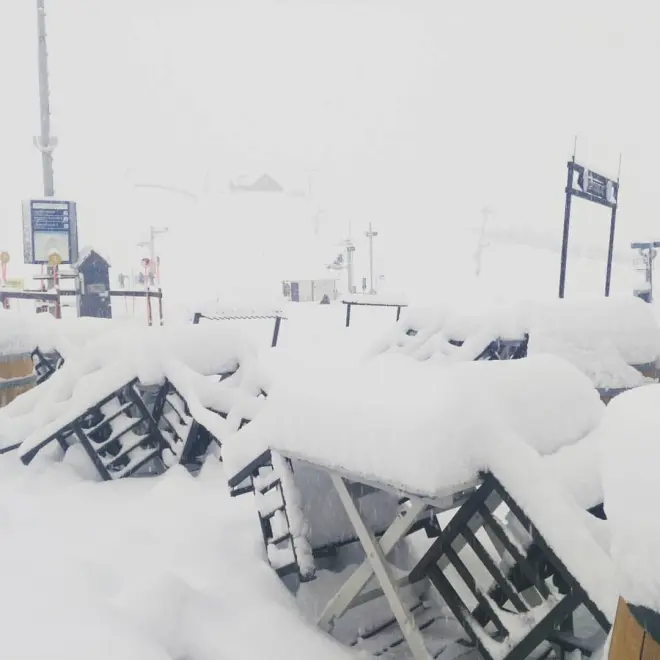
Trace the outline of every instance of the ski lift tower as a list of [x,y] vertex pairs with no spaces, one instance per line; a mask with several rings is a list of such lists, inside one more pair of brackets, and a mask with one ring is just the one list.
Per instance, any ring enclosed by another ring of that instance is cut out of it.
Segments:
[[346,263],[348,291],[352,294],[356,292],[356,288],[354,282],[354,254],[356,249],[351,237],[342,242],[346,249]]
[[373,243],[373,239],[378,236],[378,232],[374,231],[372,227],[372,223],[370,221],[369,226],[369,230],[364,234],[369,240],[369,253],[370,275],[370,294],[374,295],[376,291],[374,283],[374,262]]
[[161,284],[157,280],[159,279],[157,266],[158,258],[156,251],[156,240],[157,236],[165,233],[170,229],[167,227],[160,227],[150,226],[149,231],[149,241],[138,242],[138,247],[146,247],[149,251],[149,278],[153,284]]
[[653,272],[654,260],[657,256],[660,245],[660,241],[652,242],[639,242],[631,243],[631,248],[638,251],[640,256],[635,260],[637,268],[645,273],[645,280],[646,286],[643,290],[639,289],[635,290],[635,295],[650,303],[653,301]]

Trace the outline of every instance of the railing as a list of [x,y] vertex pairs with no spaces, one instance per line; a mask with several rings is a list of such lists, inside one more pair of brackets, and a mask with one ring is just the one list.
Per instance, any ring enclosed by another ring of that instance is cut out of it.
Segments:
[[238,314],[232,315],[231,313],[226,315],[208,315],[198,312],[193,316],[193,324],[198,324],[202,318],[209,320],[218,321],[243,320],[256,320],[273,319],[275,322],[271,342],[271,347],[276,347],[278,342],[281,324],[282,320],[288,319],[279,313],[269,314],[252,314],[244,315]]
[[[70,290],[44,291],[0,289],[0,305],[8,310],[10,300],[30,300],[54,305],[54,316],[60,319],[62,307],[61,302],[62,297],[71,297],[79,294],[75,291]],[[108,292],[110,297],[137,298],[144,298],[146,301],[148,325],[153,325],[154,317],[152,301],[157,300],[157,309],[159,326],[164,324],[163,309],[163,297],[162,288],[156,291],[144,290],[112,290]]]
[[351,317],[351,310],[352,306],[381,307],[389,308],[390,307],[397,309],[396,318],[397,323],[400,319],[402,309],[407,307],[407,304],[388,303],[368,302],[360,302],[344,300],[343,299],[342,304],[346,305],[346,328],[350,327]]

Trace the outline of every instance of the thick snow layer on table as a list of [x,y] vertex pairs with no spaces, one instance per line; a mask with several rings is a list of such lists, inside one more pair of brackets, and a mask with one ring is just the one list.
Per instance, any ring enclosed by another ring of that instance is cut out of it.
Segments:
[[603,493],[601,467],[601,427],[599,426],[577,443],[563,447],[556,452],[544,457],[544,461],[554,475],[572,494],[578,504],[586,510],[603,502]]
[[[181,372],[186,368],[198,376],[215,374],[233,370],[240,364],[248,364],[255,354],[250,343],[230,329],[214,326],[197,326],[189,325],[170,328],[125,328],[120,326],[113,332],[107,332],[88,343],[70,358],[49,380],[18,398],[0,411],[0,445],[7,446],[23,441],[22,451],[27,451],[77,417],[99,400],[133,379],[138,378],[143,385],[161,384],[167,376],[177,383],[181,381]],[[201,387],[199,395],[203,400],[207,395]],[[187,380],[180,384],[185,389]]]
[[[370,351],[371,355],[388,352],[401,353],[422,361],[431,359],[446,362],[472,360],[491,341],[497,339],[519,339],[529,334],[528,355],[553,354],[568,360],[586,374],[598,388],[629,388],[645,384],[646,378],[631,365],[644,365],[654,363],[660,355],[660,328],[654,318],[651,306],[636,297],[607,298],[576,300],[526,301],[509,306],[440,307],[436,309],[413,309],[406,311],[399,323],[374,344]],[[451,340],[465,343],[460,347],[450,344]]]
[[529,303],[529,313],[530,351],[538,353],[547,352],[545,342],[550,342],[550,349],[560,342],[581,348],[599,348],[604,345],[614,349],[627,365],[642,365],[654,362],[660,355],[660,330],[654,318],[651,306],[636,296],[592,299],[576,299]]
[[660,355],[660,330],[654,318],[651,306],[635,297],[589,300],[566,300],[549,303],[534,303],[529,305],[529,354],[550,353],[566,358],[588,375],[598,387],[634,387],[644,384],[645,378],[630,366],[654,363]]
[[276,660],[337,660],[357,656],[305,622],[288,592],[263,559],[263,547],[250,498],[230,500],[221,466],[214,462],[206,465],[197,479],[176,466],[163,477],[93,484],[80,475],[72,453],[63,464],[51,464],[39,470],[25,470],[11,454],[0,458],[0,532],[3,538],[0,577],[3,587],[0,597],[3,631],[0,637],[0,657],[15,660],[167,660],[189,658],[197,660],[245,659]]
[[562,359],[546,356],[514,361],[458,364],[446,368],[434,367],[394,355],[384,355],[360,365],[295,369],[274,383],[267,404],[256,419],[225,452],[224,458],[237,472],[266,448],[284,451],[329,467],[341,468],[406,490],[430,495],[473,479],[479,470],[487,467],[482,450],[487,444],[496,444],[502,436],[514,435],[545,454],[577,441],[596,426],[604,409],[597,393],[584,375]]
[[570,488],[557,477],[558,464],[551,468],[542,456],[577,443],[597,426],[605,409],[589,380],[569,363],[549,355],[513,361],[456,364],[450,367],[433,367],[392,355],[378,357],[360,367],[316,368],[298,372],[274,385],[259,416],[226,447],[223,455],[227,472],[234,472],[267,448],[304,460],[412,494],[438,498],[474,480],[482,470],[490,470],[512,494],[606,615],[612,618],[616,599],[611,580],[612,570],[604,545],[585,521],[588,516]]
[[660,613],[660,520],[658,516],[658,471],[660,464],[660,386],[652,385],[619,395],[609,405],[600,428],[603,454],[603,483],[606,513],[610,522],[612,555],[615,566],[617,582],[621,595],[631,604],[644,605]]

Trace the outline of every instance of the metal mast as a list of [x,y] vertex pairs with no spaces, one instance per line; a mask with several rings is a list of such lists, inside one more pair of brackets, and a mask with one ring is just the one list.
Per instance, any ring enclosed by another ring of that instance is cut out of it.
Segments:
[[50,99],[48,65],[48,56],[46,40],[46,25],[44,0],[37,0],[38,53],[38,71],[40,114],[40,135],[34,138],[35,145],[42,154],[43,193],[45,197],[53,197],[55,193],[54,188],[53,151],[57,145],[57,139],[51,135],[50,112]]

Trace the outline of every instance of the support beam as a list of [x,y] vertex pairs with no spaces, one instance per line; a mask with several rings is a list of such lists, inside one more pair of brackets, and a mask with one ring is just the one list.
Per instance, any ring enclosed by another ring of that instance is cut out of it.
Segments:
[[[318,620],[318,626],[330,632],[334,626],[334,622],[348,610],[374,574],[374,570],[368,558],[365,560],[327,604]],[[417,519],[428,507],[420,500],[411,501],[409,508],[401,508],[394,521],[380,539],[379,545],[381,553],[385,557],[390,553],[400,540],[404,538],[415,523]]]
[[432,660],[432,656],[426,646],[421,633],[409,611],[404,604],[397,588],[395,578],[380,546],[364,522],[350,494],[343,478],[336,474],[332,474],[331,478],[339,497],[365,551],[368,560],[383,590],[385,596],[407,642],[415,660]]

